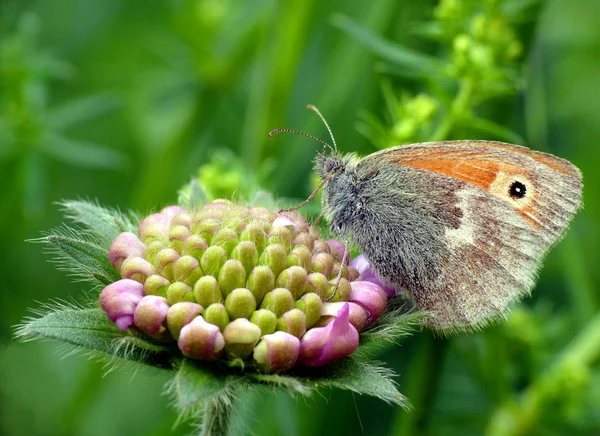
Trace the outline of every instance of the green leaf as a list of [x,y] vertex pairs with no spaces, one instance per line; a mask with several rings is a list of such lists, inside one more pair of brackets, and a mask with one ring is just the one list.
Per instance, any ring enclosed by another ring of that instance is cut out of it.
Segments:
[[48,121],[54,129],[58,130],[74,126],[83,122],[94,119],[115,109],[118,105],[118,101],[114,97],[107,94],[98,94],[96,95],[86,96],[51,109],[48,114]]
[[235,375],[230,375],[225,372],[225,368],[217,368],[210,364],[199,362],[184,358],[175,376],[167,387],[167,392],[175,399],[178,409],[185,415],[193,415],[210,403],[226,403],[230,400],[235,388],[241,384],[243,378]]
[[68,200],[60,203],[66,216],[73,221],[82,225],[94,236],[98,239],[102,246],[108,249],[117,235],[123,232],[131,232],[137,235],[137,227],[132,217],[117,210],[105,208],[94,202],[78,200]]
[[118,280],[121,278],[118,272],[113,268],[108,259],[108,253],[106,248],[101,246],[94,238],[73,229],[66,227],[55,229],[53,233],[43,238],[37,239],[31,242],[45,243],[49,249],[48,252],[53,257],[52,261],[58,263],[58,269],[69,273],[80,280],[98,284],[106,285]]
[[292,392],[293,393],[298,393],[302,395],[309,395],[314,390],[315,386],[312,384],[308,383],[304,380],[297,377],[274,374],[264,374],[252,373],[248,375],[252,379],[271,386],[272,387],[280,387]]
[[185,209],[190,210],[196,210],[200,208],[207,203],[207,194],[203,188],[195,178],[190,183],[184,186],[178,193],[178,204]]
[[411,408],[408,400],[398,391],[396,383],[392,379],[394,373],[389,369],[363,361],[351,356],[325,367],[321,368],[322,372],[321,375],[313,376],[310,379],[315,387],[330,387],[353,391],[356,393],[376,397],[386,402],[400,406],[406,409]]
[[131,331],[124,332],[118,329],[114,323],[109,320],[102,309],[83,309],[66,306],[58,306],[50,309],[48,313],[41,313],[42,317],[25,320],[17,329],[16,336],[22,340],[45,339],[53,339],[62,341],[72,345],[103,352],[109,355],[160,368],[170,368],[172,365],[170,361],[171,355],[167,347],[153,343],[145,337]]
[[95,143],[73,140],[58,134],[48,134],[42,142],[45,153],[64,163],[84,168],[113,170],[124,167],[126,163],[126,156],[122,153],[112,149]]
[[333,19],[333,24],[342,30],[375,54],[393,63],[424,75],[432,74],[440,70],[441,66],[435,58],[428,56],[397,44],[394,44],[382,38],[363,27],[347,16],[340,14],[336,14]]
[[403,299],[399,298],[391,301],[389,306],[385,313],[373,324],[361,333],[361,350],[365,352],[364,347],[370,348],[387,343],[397,343],[402,338],[412,334],[415,328],[419,326],[422,320],[426,317],[427,313],[407,309],[406,303]]

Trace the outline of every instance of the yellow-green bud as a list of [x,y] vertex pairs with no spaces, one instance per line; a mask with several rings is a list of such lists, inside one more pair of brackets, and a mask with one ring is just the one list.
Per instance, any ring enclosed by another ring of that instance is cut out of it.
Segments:
[[305,313],[306,319],[306,327],[309,328],[320,319],[321,316],[322,302],[321,298],[315,293],[310,292],[303,295],[300,299],[295,302],[295,307]]
[[144,283],[144,295],[156,295],[166,297],[167,288],[171,283],[165,278],[159,275],[150,275]]
[[293,231],[291,227],[285,226],[279,226],[271,229],[269,233],[269,244],[281,244],[286,249],[290,249],[292,245]]
[[218,278],[219,284],[222,292],[225,297],[232,291],[237,288],[241,288],[245,286],[246,280],[246,272],[244,267],[240,261],[232,259],[225,262],[219,273]]
[[244,267],[246,271],[246,274],[250,274],[252,270],[258,263],[258,252],[255,244],[251,241],[242,241],[233,249],[231,257],[241,262]]
[[307,273],[304,268],[297,266],[292,266],[281,272],[277,278],[275,286],[289,289],[294,299],[297,299],[305,293],[307,286]]
[[320,273],[312,273],[307,276],[307,292],[312,292],[318,295],[323,298],[327,296],[327,292],[329,287],[329,279],[324,274]]
[[211,245],[221,246],[227,253],[231,253],[232,251],[238,243],[238,235],[233,229],[225,227],[217,231],[212,240]]
[[166,298],[170,306],[176,303],[185,301],[192,302],[194,301],[194,296],[192,290],[190,286],[182,282],[175,282],[168,286]]
[[330,302],[334,302],[347,301],[351,291],[351,286],[350,282],[343,277],[339,279],[339,286],[338,283],[338,279],[333,279],[328,282],[329,284],[327,293],[324,299]]
[[286,268],[286,251],[283,246],[279,244],[269,245],[259,257],[259,264],[264,265],[270,268],[273,273],[276,277]]
[[242,232],[239,239],[241,241],[251,241],[255,244],[257,249],[259,252],[264,250],[267,239],[267,237],[263,229],[260,225],[261,224],[250,222]]
[[332,255],[328,253],[322,252],[313,255],[311,261],[311,268],[313,272],[321,273],[328,277],[331,275],[335,261]]
[[230,319],[226,309],[224,305],[220,303],[215,303],[205,308],[203,316],[206,321],[217,326],[223,332],[225,328],[229,323]]
[[300,339],[306,331],[306,315],[300,310],[295,308],[286,312],[278,319],[277,324],[277,330],[285,332],[293,335]]
[[154,261],[154,266],[157,274],[159,274],[171,281],[174,279],[173,272],[173,265],[176,260],[179,259],[179,254],[174,249],[166,248],[159,251],[156,255]]
[[272,291],[266,294],[263,299],[262,303],[260,306],[261,309],[266,309],[272,312],[278,317],[282,316],[286,312],[290,310],[294,307],[294,300],[291,293],[288,289],[282,288],[277,288]]
[[169,245],[174,249],[180,252],[183,246],[184,242],[191,234],[190,230],[188,227],[181,225],[177,225],[171,227],[169,231]]
[[248,320],[244,318],[240,318],[229,323],[224,329],[223,334],[225,341],[225,353],[231,358],[236,358],[245,359],[250,355],[261,337],[261,331],[259,327]]
[[182,302],[172,305],[168,310],[166,321],[168,329],[175,340],[178,340],[181,329],[188,324],[197,316],[203,314],[203,309],[201,305],[191,302]]
[[270,334],[276,331],[277,323],[277,318],[275,314],[269,310],[263,309],[256,310],[251,316],[250,320],[252,323],[257,325],[261,330],[262,335]]
[[266,266],[258,266],[253,269],[248,278],[247,283],[247,288],[252,292],[255,297],[257,304],[261,304],[266,293],[274,289],[275,285],[275,277],[272,271]]
[[256,301],[252,293],[247,288],[239,288],[234,290],[226,297],[225,306],[231,319],[246,318],[250,318],[251,314],[256,310]]
[[155,265],[155,259],[158,252],[165,248],[166,248],[166,246],[162,241],[158,240],[154,240],[147,245],[145,258],[152,264]]
[[286,258],[286,267],[299,266],[306,270],[310,267],[311,259],[311,252],[305,245],[299,245],[294,248]]
[[193,257],[188,255],[184,255],[179,258],[173,265],[173,270],[174,280],[183,282],[189,285],[193,285],[202,275],[202,270],[200,269],[198,260]]
[[195,258],[199,261],[201,260],[202,256],[208,247],[207,243],[201,236],[191,234],[186,240],[183,245],[182,250],[182,255],[189,255]]
[[209,244],[211,244],[214,235],[218,230],[222,226],[219,220],[209,218],[205,218],[198,222],[194,221],[192,225],[192,232],[197,235],[201,237]]
[[207,307],[214,303],[219,303],[223,301],[223,296],[216,278],[212,276],[203,276],[194,284],[193,293],[196,302],[204,307]]
[[204,274],[213,276],[214,277],[218,277],[219,272],[227,259],[227,253],[222,247],[218,246],[211,246],[203,253],[200,263],[201,268]]
[[307,232],[301,232],[294,237],[293,242],[294,245],[301,245],[305,246],[310,250],[308,251],[312,251],[314,246],[314,240],[315,238]]

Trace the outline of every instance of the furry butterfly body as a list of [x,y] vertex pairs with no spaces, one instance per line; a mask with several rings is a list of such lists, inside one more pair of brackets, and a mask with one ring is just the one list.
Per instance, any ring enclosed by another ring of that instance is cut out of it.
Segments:
[[382,280],[397,290],[408,292],[418,308],[431,313],[425,322],[435,329],[446,332],[476,328],[505,315],[510,305],[532,290],[544,255],[562,236],[576,212],[581,206],[582,184],[580,171],[568,161],[519,146],[491,141],[451,141],[408,145],[387,149],[359,159],[356,155],[320,154],[315,161],[315,169],[324,182],[324,214],[334,233],[355,242]]

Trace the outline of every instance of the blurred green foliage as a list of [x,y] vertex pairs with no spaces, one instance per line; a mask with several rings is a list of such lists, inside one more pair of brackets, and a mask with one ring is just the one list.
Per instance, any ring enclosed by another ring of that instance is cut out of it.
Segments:
[[[278,394],[253,397],[242,409],[254,434],[531,435],[600,434],[600,270],[597,266],[600,222],[600,147],[600,50],[599,3],[558,0],[425,0],[361,2],[297,0],[178,0],[137,2],[77,0],[3,0],[0,4],[0,175],[1,179],[0,240],[3,255],[0,270],[0,435],[168,434],[177,416],[160,393],[167,374],[114,371],[105,376],[102,364],[79,357],[62,358],[58,344],[14,342],[11,329],[37,301],[80,298],[86,286],[56,272],[34,245],[23,242],[60,223],[56,202],[66,198],[94,198],[106,205],[145,212],[176,201],[178,188],[195,176],[211,187],[211,194],[244,198],[260,187],[285,198],[304,198],[311,189],[311,160],[320,145],[298,136],[266,137],[268,130],[286,126],[326,137],[318,118],[304,109],[307,103],[315,103],[328,118],[341,149],[366,154],[385,147],[414,141],[480,138],[518,142],[570,159],[584,171],[586,209],[577,217],[566,239],[551,252],[532,298],[518,306],[506,323],[475,334],[440,340],[425,332],[378,355],[399,373],[401,390],[415,405],[409,414],[373,399],[331,391],[302,402]],[[173,435],[190,433],[185,423],[172,430]]]

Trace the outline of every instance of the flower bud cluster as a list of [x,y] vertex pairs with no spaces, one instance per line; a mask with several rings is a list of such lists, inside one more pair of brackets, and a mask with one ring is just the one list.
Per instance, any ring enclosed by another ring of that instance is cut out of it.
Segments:
[[121,274],[122,279],[107,286],[100,295],[100,303],[109,318],[122,330],[134,328],[161,341],[175,341],[184,355],[192,359],[210,360],[219,359],[248,361],[263,372],[279,372],[288,370],[296,365],[321,366],[353,353],[358,345],[359,331],[379,317],[387,305],[387,294],[380,284],[362,279],[356,267],[342,263],[345,247],[337,241],[320,239],[315,230],[297,213],[276,214],[265,209],[240,206],[224,200],[217,200],[192,213],[173,205],[141,220],[137,234],[121,233],[113,242],[109,252],[109,261]]

